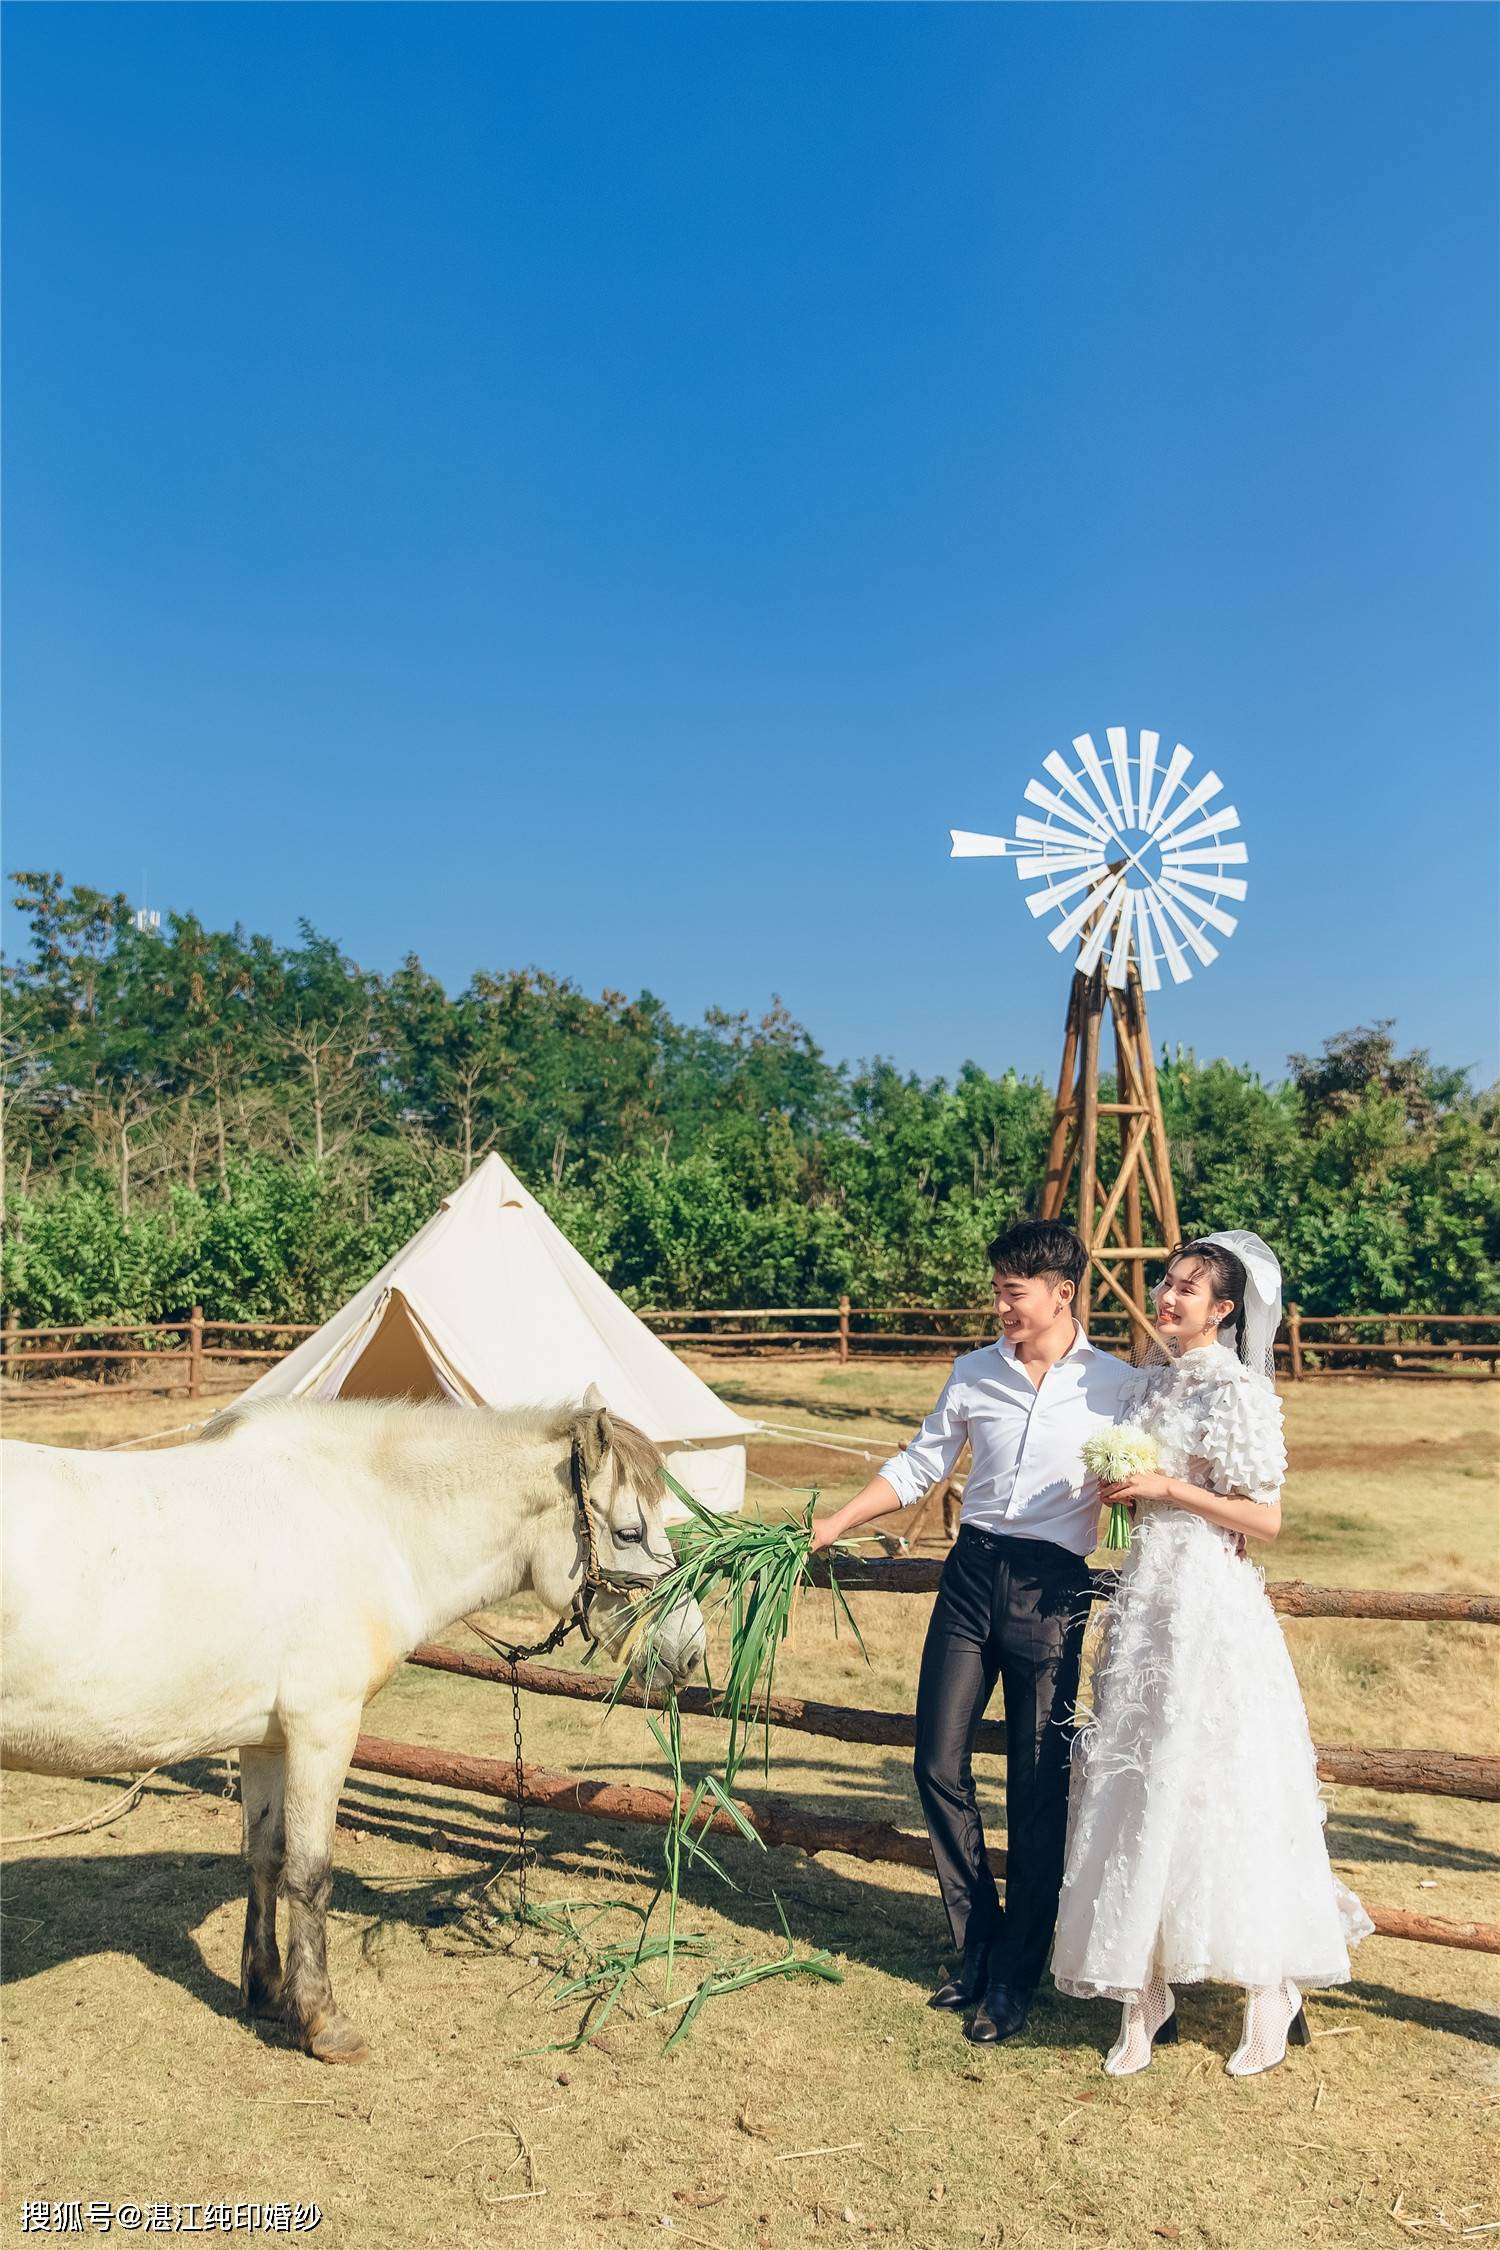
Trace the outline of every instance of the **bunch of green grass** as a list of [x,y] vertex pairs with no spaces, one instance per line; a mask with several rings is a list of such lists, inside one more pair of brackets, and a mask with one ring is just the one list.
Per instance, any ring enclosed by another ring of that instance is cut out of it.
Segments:
[[[678,1562],[639,1602],[632,1642],[643,1654],[647,1681],[667,1677],[655,1647],[664,1617],[685,1599],[697,1603],[707,1625],[728,1622],[728,1660],[717,1701],[729,1731],[723,1771],[702,1775],[689,1791],[683,1769],[680,1708],[674,1688],[665,1686],[660,1713],[648,1713],[648,1725],[669,1769],[673,1810],[664,1836],[662,1882],[644,1910],[613,1900],[601,1912],[623,1907],[640,1922],[635,1941],[595,1948],[564,1901],[551,1934],[565,1938],[572,1955],[552,1993],[557,2003],[588,1997],[590,2003],[577,2038],[544,2051],[570,2051],[596,2035],[633,1985],[647,1982],[645,1971],[661,1968],[663,1997],[653,2016],[678,2008],[682,2018],[665,2044],[668,2051],[688,2035],[708,2001],[778,1977],[809,1976],[835,1983],[843,1979],[826,1950],[797,1954],[779,1900],[775,1902],[787,1946],[783,1954],[763,1963],[747,1955],[719,1959],[710,1939],[678,1928],[683,1874],[701,1864],[732,1889],[738,1887],[706,1844],[715,1815],[723,1813],[744,1840],[764,1850],[764,1843],[730,1794],[758,1724],[763,1729],[765,1770],[769,1770],[769,1708],[779,1653],[790,1626],[797,1594],[810,1580],[811,1522],[816,1493],[800,1521],[773,1525],[712,1515],[668,1474],[665,1481],[689,1513],[676,1538]],[[685,1959],[706,1971],[685,1998],[672,2000],[673,1970]],[[866,1654],[854,1616],[830,1569],[835,1625],[845,1622]],[[654,1934],[649,1926],[665,1898],[666,1930]],[[623,1668],[616,1695],[629,1675]]]
[[[551,1998],[559,2007],[580,1998],[588,2002],[583,2021],[574,2037],[531,2052],[573,2052],[597,2037],[628,1992],[636,1985],[652,1990],[646,1972],[665,1964],[668,1981],[664,1998],[647,2012],[652,2019],[676,2011],[681,2018],[664,2045],[668,2053],[689,2035],[706,2003],[775,1978],[810,1976],[824,1982],[842,1983],[842,1973],[825,1949],[798,1955],[777,1901],[786,1947],[784,1954],[759,1963],[750,1955],[719,1957],[710,1938],[694,1933],[676,1936],[650,1935],[643,1925],[650,1910],[632,1909],[643,1916],[638,1940],[594,1950],[580,1974],[562,1976],[552,1987]],[[673,1949],[679,1959],[695,1961],[704,1971],[691,1991],[675,2002],[670,1999],[670,1968]]]
[[[738,1517],[728,1521],[705,1510],[674,1478],[664,1472],[668,1487],[689,1513],[676,1538],[678,1562],[651,1590],[640,1605],[647,1674],[657,1671],[653,1638],[665,1616],[683,1600],[695,1601],[709,1627],[723,1620],[728,1624],[728,1658],[717,1701],[728,1731],[722,1779],[726,1790],[732,1787],[759,1725],[763,1737],[763,1769],[769,1773],[770,1743],[768,1711],[779,1653],[789,1631],[799,1591],[808,1584],[815,1493],[801,1519],[772,1525]],[[836,1578],[829,1549],[829,1588],[833,1603],[835,1630],[847,1623],[862,1653],[867,1655],[854,1615]]]
[[667,1929],[664,1943],[665,1987],[669,2000],[677,1946],[677,1918],[683,1869],[700,1862],[730,1888],[737,1888],[728,1873],[706,1847],[705,1838],[715,1813],[724,1811],[740,1834],[763,1850],[765,1845],[729,1793],[728,1782],[711,1773],[701,1777],[688,1797],[683,1769],[680,1708],[675,1690],[668,1690],[662,1715],[665,1727],[652,1715],[647,1723],[670,1768],[673,1812],[664,1837],[664,1879],[646,1912],[646,1923],[664,1894],[667,1900]]

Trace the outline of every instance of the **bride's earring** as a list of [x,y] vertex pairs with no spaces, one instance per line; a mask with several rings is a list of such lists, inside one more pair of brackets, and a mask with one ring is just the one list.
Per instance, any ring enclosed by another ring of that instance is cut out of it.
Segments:
[[1241,2043],[1225,2065],[1228,2074],[1238,2076],[1256,2075],[1278,2066],[1284,2061],[1288,2043],[1310,2045],[1311,2036],[1300,1991],[1289,1982],[1273,1987],[1247,1990]]
[[1154,2043],[1175,2044],[1178,2036],[1174,1995],[1165,1980],[1157,1979],[1144,1988],[1139,1999],[1124,2003],[1119,2037],[1104,2062],[1105,2073],[1115,2076],[1133,2075],[1149,2067]]

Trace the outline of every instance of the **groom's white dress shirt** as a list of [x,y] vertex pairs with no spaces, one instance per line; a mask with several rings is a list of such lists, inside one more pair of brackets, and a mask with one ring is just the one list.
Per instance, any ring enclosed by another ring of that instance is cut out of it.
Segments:
[[1084,1469],[1081,1449],[1086,1436],[1115,1422],[1121,1393],[1135,1370],[1093,1346],[1075,1322],[1075,1343],[1035,1386],[1004,1338],[958,1358],[939,1398],[913,1442],[879,1471],[908,1507],[953,1469],[966,1440],[972,1447],[972,1468],[964,1491],[960,1524],[1010,1536],[1046,1540],[1086,1556],[1097,1544],[1098,1502],[1096,1481]]

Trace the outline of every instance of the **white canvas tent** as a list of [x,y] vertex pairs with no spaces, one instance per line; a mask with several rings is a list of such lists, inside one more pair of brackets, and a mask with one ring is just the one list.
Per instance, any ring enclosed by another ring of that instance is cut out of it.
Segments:
[[735,1414],[640,1321],[583,1258],[501,1159],[490,1153],[423,1228],[340,1311],[253,1385],[246,1397],[442,1398],[494,1407],[576,1399],[595,1383],[611,1409],[642,1429],[665,1450],[671,1472],[695,1498],[717,1512],[734,1512],[744,1501],[746,1436],[756,1427]]

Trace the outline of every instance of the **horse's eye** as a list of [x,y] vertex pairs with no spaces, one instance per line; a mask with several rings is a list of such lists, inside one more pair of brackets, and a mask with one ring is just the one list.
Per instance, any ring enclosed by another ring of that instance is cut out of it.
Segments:
[[642,1544],[644,1540],[644,1528],[640,1524],[632,1527],[621,1527],[615,1530],[614,1537],[620,1544]]

